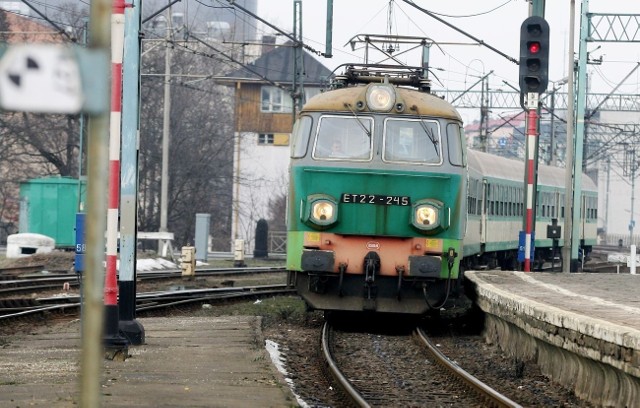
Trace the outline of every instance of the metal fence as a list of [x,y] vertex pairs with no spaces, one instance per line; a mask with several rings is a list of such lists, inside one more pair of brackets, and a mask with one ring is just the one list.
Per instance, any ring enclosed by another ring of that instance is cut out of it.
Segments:
[[269,231],[268,241],[269,249],[268,248],[269,253],[286,253],[286,247],[287,235],[286,231]]
[[629,234],[604,234],[599,236],[599,244],[627,247],[628,248],[631,244],[640,245],[640,235],[633,235],[631,238]]

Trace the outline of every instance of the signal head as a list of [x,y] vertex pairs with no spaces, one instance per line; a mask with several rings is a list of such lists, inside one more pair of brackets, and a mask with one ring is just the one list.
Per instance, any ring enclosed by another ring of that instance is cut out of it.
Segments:
[[521,27],[520,48],[519,75],[519,81],[521,93],[536,93],[540,94],[546,90],[548,82],[549,30],[549,26],[544,18],[537,16],[533,16],[524,20]]

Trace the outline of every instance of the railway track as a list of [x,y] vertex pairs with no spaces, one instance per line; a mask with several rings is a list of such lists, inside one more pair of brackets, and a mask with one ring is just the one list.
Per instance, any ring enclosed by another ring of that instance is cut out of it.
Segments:
[[328,370],[350,404],[361,407],[384,406],[468,406],[521,407],[519,405],[469,374],[439,351],[429,340],[422,330],[416,329],[412,336],[384,335],[361,333],[347,333],[332,329],[329,323],[325,323],[322,332],[322,354]]
[[[201,303],[211,303],[234,300],[248,299],[295,294],[295,291],[284,284],[279,285],[267,285],[240,287],[166,291],[143,293],[138,294],[136,301],[136,313],[141,314],[147,312],[186,306]],[[57,297],[20,300],[12,299],[13,305],[9,307],[0,307],[0,324],[9,324],[13,321],[26,317],[33,318],[40,318],[54,313],[78,316],[81,304],[79,296],[69,296],[67,297]]]
[[[0,282],[0,296],[5,296],[21,292],[39,292],[49,290],[74,288],[79,286],[81,276],[67,273],[58,274],[35,275],[31,273],[42,272],[42,267],[30,267],[22,269],[23,274],[19,275],[13,274],[4,275],[4,270],[0,271],[0,276],[4,277]],[[278,273],[282,273],[286,272],[285,267],[252,267],[250,268],[202,268],[196,270],[196,277],[218,277],[243,276],[255,274]],[[183,276],[181,270],[177,269],[170,269],[159,271],[144,271],[136,273],[138,282],[149,282],[173,279],[179,279]],[[17,270],[12,267],[11,271]]]

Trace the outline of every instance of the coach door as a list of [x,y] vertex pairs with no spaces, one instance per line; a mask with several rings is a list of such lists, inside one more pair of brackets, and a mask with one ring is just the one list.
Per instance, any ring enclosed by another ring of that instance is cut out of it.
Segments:
[[587,207],[588,209],[587,202],[588,198],[583,194],[581,195],[580,220],[580,228],[579,235],[580,239],[584,239],[585,237],[586,226],[587,214]]

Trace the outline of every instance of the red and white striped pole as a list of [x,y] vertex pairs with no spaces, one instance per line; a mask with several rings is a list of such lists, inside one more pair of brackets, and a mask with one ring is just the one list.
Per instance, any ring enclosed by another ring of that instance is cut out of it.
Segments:
[[[535,183],[535,174],[536,168],[535,164],[536,150],[537,124],[537,113],[535,108],[530,104],[528,112],[527,141],[527,150],[528,154],[527,159],[527,194],[526,211],[525,236],[524,272],[531,272],[531,259],[532,233],[534,225],[533,206],[536,192]],[[535,104],[537,107],[537,97]]]
[[106,314],[105,345],[122,345],[123,339],[119,334],[118,286],[117,279],[117,244],[120,188],[119,184],[120,176],[120,145],[122,96],[122,65],[124,49],[124,28],[125,18],[124,14],[125,6],[124,0],[114,0],[111,24],[112,28],[112,46],[111,59],[112,63],[111,76],[112,83],[111,94],[111,105],[109,151],[109,179],[107,219],[106,254],[106,269],[104,295]]

